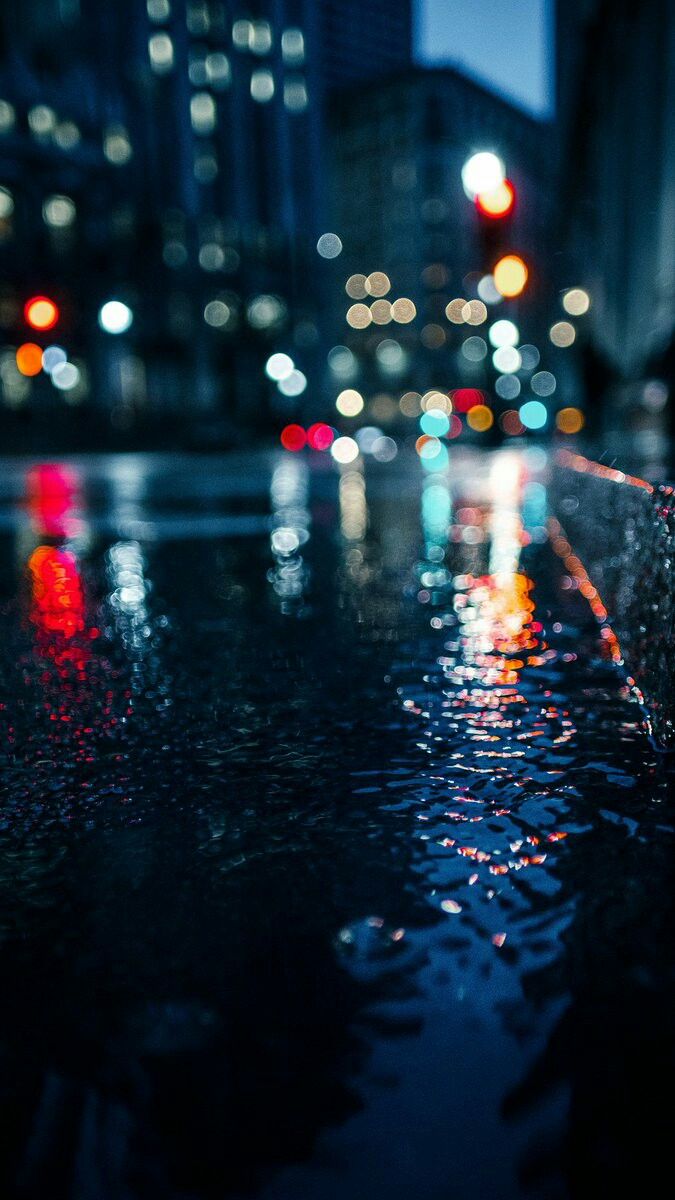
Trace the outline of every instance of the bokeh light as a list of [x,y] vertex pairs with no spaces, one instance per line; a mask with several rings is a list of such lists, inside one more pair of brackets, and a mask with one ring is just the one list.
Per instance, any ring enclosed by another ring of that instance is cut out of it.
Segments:
[[541,401],[535,400],[528,400],[519,408],[519,416],[522,423],[526,429],[535,430],[541,429],[546,425],[548,417],[548,413],[545,406]]
[[278,352],[273,354],[268,358],[265,369],[267,375],[271,379],[277,382],[287,378],[292,372],[294,368],[294,364],[292,358],[287,354]]
[[517,255],[506,255],[498,261],[493,272],[494,283],[498,292],[505,298],[514,298],[521,294],[525,287],[528,277],[528,268],[522,259]]
[[467,413],[476,405],[484,404],[484,397],[481,390],[474,388],[459,388],[452,391],[452,401],[454,409],[459,413]]
[[573,344],[576,336],[576,332],[574,327],[569,321],[558,321],[549,329],[549,338],[554,345],[560,348],[566,348]]
[[133,321],[133,313],[129,306],[119,300],[111,299],[103,304],[99,312],[98,320],[100,326],[105,332],[116,335],[126,332],[130,327]]
[[540,371],[533,375],[530,384],[532,391],[539,396],[548,396],[553,394],[556,389],[556,379],[552,372],[546,371]]
[[354,329],[363,329],[370,325],[372,321],[372,316],[370,308],[364,303],[359,302],[352,305],[348,310],[346,316],[347,323]]
[[33,297],[27,301],[24,307],[24,316],[27,323],[31,328],[40,331],[47,331],[55,326],[59,318],[59,309],[53,300],[41,295]]
[[359,456],[359,449],[358,444],[352,437],[346,436],[342,436],[337,438],[333,443],[330,451],[334,460],[340,464],[347,464],[352,462]]
[[493,151],[482,151],[474,154],[465,162],[461,172],[462,184],[466,194],[473,200],[478,194],[493,192],[500,187],[504,180],[505,170],[503,162]]
[[525,427],[522,422],[518,411],[511,409],[504,412],[501,416],[499,422],[504,433],[508,436],[517,436],[522,435],[525,431]]
[[365,287],[368,294],[375,298],[384,296],[391,290],[391,283],[389,278],[386,273],[379,271],[375,271],[367,276],[365,283]]
[[583,288],[572,288],[565,293],[562,300],[563,307],[568,314],[575,316],[580,316],[585,314],[588,310],[590,306],[590,296]]
[[566,407],[558,411],[556,418],[556,426],[560,432],[571,435],[578,433],[583,429],[585,422],[583,412],[579,409],[575,407]]
[[393,320],[401,324],[406,324],[411,322],[416,316],[416,307],[412,300],[406,297],[400,297],[392,303],[391,310],[391,315]]
[[321,235],[317,242],[317,250],[320,256],[326,259],[332,259],[338,257],[342,251],[343,247],[342,241],[337,234],[328,232]]
[[307,441],[307,436],[305,430],[299,424],[288,424],[282,431],[280,435],[280,440],[282,445],[285,449],[293,452],[297,452],[303,449]]
[[492,359],[495,369],[501,373],[514,373],[520,369],[522,361],[519,351],[512,345],[501,346],[493,352]]
[[335,406],[341,415],[347,417],[353,417],[359,414],[363,410],[364,404],[364,399],[360,392],[355,389],[345,389],[339,393],[335,402]]
[[442,437],[448,432],[450,425],[449,415],[440,409],[430,409],[423,413],[420,419],[420,427],[423,433],[437,437]]
[[505,178],[497,187],[487,191],[480,191],[475,198],[476,206],[482,215],[495,219],[503,218],[511,212],[514,206],[515,192],[512,184]]
[[323,422],[318,422],[311,425],[307,431],[307,440],[308,444],[312,449],[323,452],[329,449],[334,440],[335,436],[334,430],[327,424]]
[[468,413],[466,419],[470,428],[477,432],[485,432],[494,424],[494,417],[490,408],[483,404],[479,404],[471,408]]
[[19,372],[23,375],[29,377],[36,376],[42,369],[42,349],[35,343],[28,342],[19,346],[16,351],[16,365]]
[[498,348],[502,346],[516,346],[520,336],[518,326],[513,322],[506,319],[501,319],[492,324],[488,331],[488,338],[493,347]]
[[521,393],[521,384],[519,379],[514,374],[505,374],[498,377],[495,383],[495,390],[502,400],[513,400]]

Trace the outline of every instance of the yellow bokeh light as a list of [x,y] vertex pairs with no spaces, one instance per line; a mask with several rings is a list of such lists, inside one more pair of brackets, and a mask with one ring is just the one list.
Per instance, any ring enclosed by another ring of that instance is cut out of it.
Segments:
[[473,300],[466,303],[461,310],[461,315],[464,322],[473,325],[481,325],[487,318],[487,306],[480,300]]
[[412,321],[416,315],[416,307],[412,300],[405,297],[401,297],[393,302],[391,309],[391,314],[394,321],[402,324],[406,324]]
[[446,414],[452,413],[452,402],[448,395],[438,390],[432,389],[423,394],[421,401],[421,409],[426,412],[434,409],[439,410]]
[[581,431],[585,423],[582,411],[574,407],[567,407],[560,410],[556,416],[556,424],[558,429],[565,434],[575,434]]
[[346,417],[352,417],[357,415],[363,410],[364,402],[362,395],[355,389],[345,389],[339,393],[335,403],[337,409],[340,414]]
[[346,316],[347,323],[354,329],[363,329],[371,324],[372,318],[370,309],[365,303],[354,303],[348,310]]
[[573,344],[576,337],[576,332],[574,327],[569,321],[559,321],[552,326],[549,332],[549,336],[552,343],[556,346],[562,348],[566,348]]
[[572,288],[565,293],[562,300],[562,305],[566,312],[574,316],[580,316],[586,313],[590,306],[590,296],[583,288]]
[[496,265],[493,272],[494,283],[498,292],[505,298],[512,298],[521,294],[527,282],[528,276],[528,270],[523,260],[518,255],[505,255]]
[[363,300],[367,296],[366,281],[365,275],[361,274],[353,274],[348,279],[345,285],[345,291],[353,300]]
[[392,307],[389,301],[382,299],[378,299],[373,302],[370,307],[370,311],[372,320],[375,324],[382,325],[389,323],[392,318]]
[[381,297],[386,295],[389,291],[391,287],[391,283],[386,273],[379,271],[375,271],[368,276],[365,282],[366,293],[374,297]]
[[494,424],[494,419],[492,411],[485,405],[480,404],[472,407],[467,414],[467,422],[472,429],[477,432],[483,432],[488,430]]
[[445,310],[448,320],[456,324],[464,323],[463,311],[468,302],[464,299],[458,297],[449,302]]

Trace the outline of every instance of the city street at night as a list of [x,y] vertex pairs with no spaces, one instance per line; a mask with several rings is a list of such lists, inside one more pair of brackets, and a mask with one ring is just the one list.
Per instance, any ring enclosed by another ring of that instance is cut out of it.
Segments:
[[20,0],[0,9],[0,1200],[598,1200],[660,1196],[671,1173],[675,1052],[675,6],[671,0],[75,0]]
[[101,456],[50,463],[3,461],[0,523],[4,773],[0,1041],[3,1065],[3,1193],[44,1197],[291,1198],[586,1196],[666,1162],[667,1130],[651,1081],[656,1056],[672,1066],[672,817],[666,810],[669,761],[655,750],[600,598],[546,502],[551,456],[534,446],[483,453],[456,449],[444,470],[426,471],[418,456],[337,465],[324,455],[272,451],[252,457]]

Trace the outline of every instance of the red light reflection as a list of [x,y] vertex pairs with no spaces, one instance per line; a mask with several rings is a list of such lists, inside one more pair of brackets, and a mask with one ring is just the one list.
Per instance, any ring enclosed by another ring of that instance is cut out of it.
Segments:
[[68,639],[84,629],[84,597],[76,559],[69,551],[41,544],[32,554],[28,562],[28,568],[31,576],[33,605],[32,616],[39,628],[48,633],[56,633]]

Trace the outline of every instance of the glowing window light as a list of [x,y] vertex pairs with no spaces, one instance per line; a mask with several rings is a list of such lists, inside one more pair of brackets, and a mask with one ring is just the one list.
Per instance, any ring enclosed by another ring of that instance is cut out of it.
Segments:
[[130,160],[133,153],[131,143],[127,132],[124,126],[120,124],[109,125],[104,133],[103,146],[104,155],[110,163],[116,166],[126,165]]
[[133,321],[133,313],[130,307],[119,300],[111,299],[103,304],[99,312],[98,319],[101,329],[110,334],[117,335],[124,333],[129,329]]
[[171,71],[174,65],[174,50],[172,38],[166,32],[158,32],[151,35],[148,41],[148,51],[152,70],[157,74],[165,74]]
[[576,331],[573,325],[569,322],[564,320],[555,323],[549,330],[549,338],[554,345],[560,348],[566,348],[572,345],[576,337]]
[[484,432],[491,428],[494,422],[494,417],[492,411],[485,405],[480,404],[471,408],[467,415],[466,419],[470,428],[476,432]]
[[288,451],[295,452],[302,450],[306,443],[307,437],[304,429],[299,424],[288,424],[282,431],[280,435],[280,440],[283,447]]
[[517,255],[506,255],[498,261],[493,272],[494,283],[498,292],[505,298],[513,298],[521,294],[525,287],[528,277],[528,268],[522,259]]
[[571,435],[578,433],[583,429],[585,422],[583,413],[580,409],[573,407],[567,407],[560,410],[556,416],[556,425],[559,431],[566,434]]
[[249,34],[249,48],[251,52],[256,55],[261,56],[268,54],[272,47],[273,42],[272,29],[268,21],[262,20],[258,20],[251,23]]
[[329,259],[336,258],[342,252],[343,244],[338,234],[328,232],[321,235],[317,242],[317,251],[322,258]]
[[335,402],[335,406],[340,414],[346,417],[353,417],[359,414],[363,410],[364,404],[363,396],[355,389],[345,389],[339,393]]
[[246,19],[238,19],[234,21],[232,29],[232,40],[237,49],[246,51],[249,47],[252,30],[252,22]]
[[27,324],[35,330],[46,331],[54,327],[59,319],[59,310],[56,304],[46,296],[36,296],[28,300],[24,307],[24,316]]
[[295,367],[287,376],[278,381],[277,385],[280,392],[287,397],[295,397],[302,394],[306,390],[307,384],[307,379],[304,373]]
[[493,364],[496,370],[503,374],[514,373],[520,369],[522,361],[519,351],[513,346],[501,346],[495,350],[492,356]]
[[505,178],[497,187],[489,191],[480,191],[475,198],[476,205],[481,214],[489,218],[496,219],[503,218],[511,212],[514,206],[515,198],[515,192],[512,184]]
[[548,417],[548,413],[545,406],[541,401],[535,400],[528,400],[519,408],[519,416],[522,423],[526,429],[535,430],[541,429],[546,425]]
[[355,461],[359,454],[359,450],[358,443],[352,438],[347,436],[337,437],[330,449],[331,454],[335,461],[341,464],[347,464]]
[[483,151],[474,154],[465,162],[461,174],[462,183],[465,193],[473,200],[478,194],[494,192],[504,182],[505,170],[503,162],[495,153],[488,151]]
[[271,379],[277,382],[282,380],[288,377],[294,369],[294,363],[292,358],[284,353],[278,352],[273,354],[268,358],[265,369],[267,376]]
[[520,335],[517,325],[513,322],[507,319],[503,319],[495,322],[488,330],[488,338],[493,347],[498,348],[502,346],[516,346],[519,340]]
[[284,84],[284,105],[289,112],[298,113],[305,111],[308,106],[309,100],[307,86],[305,80],[299,77],[285,79]]
[[17,370],[24,376],[29,377],[38,375],[42,369],[42,350],[37,344],[28,342],[21,345],[17,348],[15,358]]
[[15,110],[12,104],[4,100],[0,100],[0,134],[8,133],[14,126],[16,117]]
[[297,28],[288,28],[283,31],[281,38],[281,48],[283,61],[286,65],[295,67],[300,65],[304,62],[305,56],[305,45],[303,32]]
[[46,224],[53,228],[67,228],[74,223],[76,216],[76,205],[69,196],[55,194],[49,197],[44,201],[42,209],[43,218]]
[[195,92],[190,99],[190,117],[192,126],[196,133],[203,135],[210,134],[216,127],[216,107],[214,99],[210,92]]
[[229,61],[227,57],[224,53],[217,51],[207,53],[204,63],[206,77],[210,85],[217,90],[221,90],[229,85],[231,81],[231,69]]
[[590,297],[587,291],[581,288],[572,288],[565,293],[562,300],[562,306],[568,314],[575,316],[580,316],[585,314],[588,310],[590,306]]
[[265,69],[261,69],[252,72],[250,83],[250,93],[252,98],[259,103],[267,103],[273,98],[275,91],[275,85],[274,78],[270,70]]
[[390,291],[391,283],[389,278],[386,273],[379,271],[374,271],[368,275],[365,281],[365,288],[367,293],[374,298],[385,296]]
[[0,187],[0,220],[5,220],[12,216],[14,209],[14,201],[11,192],[6,187]]

